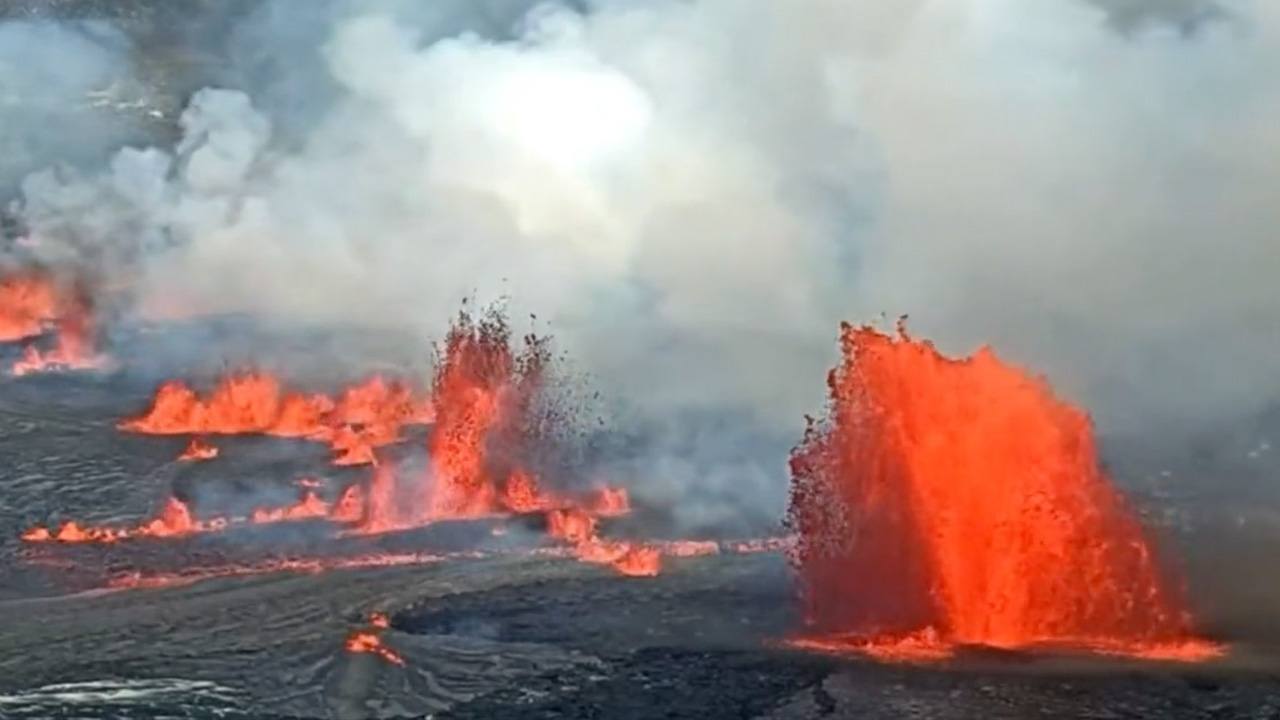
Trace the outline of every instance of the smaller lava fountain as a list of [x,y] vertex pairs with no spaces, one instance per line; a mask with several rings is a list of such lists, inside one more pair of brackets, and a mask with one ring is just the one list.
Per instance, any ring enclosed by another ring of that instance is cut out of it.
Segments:
[[[23,357],[12,365],[13,374],[19,376],[56,370],[86,370],[104,368],[107,363],[96,350],[97,331],[92,300],[86,284],[73,280],[62,280],[38,268],[0,275],[0,342],[25,341]],[[38,337],[51,331],[55,335],[54,346],[43,352],[32,342]]]
[[24,340],[38,336],[45,332],[49,324],[60,316],[61,294],[52,279],[47,274],[31,271],[0,274],[0,342],[10,342]]
[[120,423],[121,430],[152,435],[221,435],[254,434],[307,439],[328,443],[335,452],[335,465],[372,465],[375,448],[399,442],[404,427],[431,423],[435,414],[430,401],[416,396],[406,385],[375,375],[342,391],[335,399],[322,394],[306,394],[286,390],[280,381],[264,371],[243,371],[222,378],[205,398],[179,380],[162,384],[145,415]]
[[841,333],[842,363],[829,374],[829,416],[822,422],[811,420],[802,442],[793,452],[790,523],[800,536],[791,556],[802,582],[808,636],[796,644],[822,649],[858,651],[885,658],[944,658],[954,646],[975,645],[1008,648],[1048,647],[1168,659],[1199,659],[1217,654],[1218,648],[1191,639],[1190,619],[1180,595],[1163,575],[1141,525],[1100,469],[1088,415],[1055,397],[1045,381],[1003,363],[988,348],[959,361],[942,356],[930,343],[911,338],[900,324],[896,336],[845,324]]

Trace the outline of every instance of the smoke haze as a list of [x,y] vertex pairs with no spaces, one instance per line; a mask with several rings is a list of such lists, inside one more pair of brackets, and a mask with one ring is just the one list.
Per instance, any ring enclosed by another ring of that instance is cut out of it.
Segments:
[[[601,0],[568,5],[529,2],[301,3],[269,1],[237,22],[230,73],[240,88],[198,91],[182,118],[183,139],[174,150],[124,149],[103,174],[40,173],[24,181],[25,216],[49,254],[109,248],[104,263],[122,269],[142,254],[140,281],[151,301],[248,312],[271,322],[379,326],[439,338],[462,298],[510,296],[513,318],[535,313],[602,391],[655,437],[628,467],[656,493],[707,495],[697,514],[779,513],[785,493],[782,450],[799,435],[802,414],[819,408],[839,320],[872,321],[909,313],[913,330],[958,353],[989,342],[1004,356],[1042,371],[1113,430],[1251,412],[1280,391],[1279,241],[1280,129],[1280,7],[1227,3],[1221,16],[1194,26],[1126,14],[1123,33],[1105,7],[1076,0],[757,0]],[[67,39],[57,46],[68,93],[99,60]]]

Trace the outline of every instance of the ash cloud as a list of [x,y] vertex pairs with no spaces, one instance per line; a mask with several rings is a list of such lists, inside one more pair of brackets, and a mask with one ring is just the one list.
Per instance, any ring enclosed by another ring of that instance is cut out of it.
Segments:
[[1280,266],[1275,188],[1280,179],[1279,11],[1262,2],[1146,12],[1133,2],[981,0],[599,1],[569,4],[510,2],[264,3],[236,28],[243,91],[208,88],[193,96],[176,150],[123,150],[103,176],[32,176],[25,184],[27,218],[50,252],[103,246],[150,300],[253,313],[266,321],[388,327],[422,337],[439,337],[462,298],[510,296],[514,318],[530,312],[549,323],[559,343],[640,429],[630,473],[656,493],[699,498],[689,523],[743,502],[765,512],[781,511],[785,489],[782,453],[753,437],[798,437],[802,414],[819,409],[838,322],[910,314],[913,329],[957,353],[990,342],[1006,357],[1042,371],[1113,430],[1247,413],[1280,390],[1280,321],[1273,278]]

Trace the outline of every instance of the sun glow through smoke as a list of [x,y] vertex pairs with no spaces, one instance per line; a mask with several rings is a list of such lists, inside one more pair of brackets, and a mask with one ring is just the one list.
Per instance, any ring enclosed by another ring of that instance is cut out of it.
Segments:
[[607,68],[559,67],[546,63],[522,67],[503,79],[498,88],[494,110],[497,114],[498,130],[521,148],[553,164],[577,168],[605,161],[635,146],[642,138],[651,120],[652,109],[645,93],[625,75]]

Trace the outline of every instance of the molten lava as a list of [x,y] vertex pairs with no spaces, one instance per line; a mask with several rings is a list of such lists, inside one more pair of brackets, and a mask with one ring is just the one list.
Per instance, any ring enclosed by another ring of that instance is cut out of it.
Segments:
[[405,663],[400,655],[383,644],[380,636],[375,633],[366,631],[355,631],[348,638],[345,645],[347,651],[353,653],[364,653],[376,655],[385,661],[403,667]]
[[20,376],[41,372],[65,370],[85,370],[98,369],[106,366],[106,360],[97,354],[93,321],[88,309],[72,311],[55,322],[56,342],[54,348],[43,353],[33,345],[26,345],[23,358],[15,363],[12,369],[14,375]]
[[335,450],[338,465],[372,464],[374,448],[399,442],[404,426],[430,424],[434,413],[430,402],[416,397],[407,387],[375,375],[359,385],[348,388],[335,400],[320,394],[307,395],[286,391],[277,379],[263,372],[243,372],[222,378],[206,399],[180,381],[170,381],[159,388],[149,410],[142,417],[121,422],[120,429],[147,434],[257,434],[310,439],[327,443]]
[[[437,411],[436,426],[429,443],[433,481],[424,485],[424,495],[415,509],[419,519],[478,517],[497,511],[500,497],[499,480],[486,456],[490,439],[523,420],[515,414],[524,398],[513,397],[520,392],[537,392],[536,380],[517,375],[520,368],[510,342],[510,332],[502,318],[484,318],[477,321],[464,311],[450,329],[436,363],[432,389]],[[541,345],[535,342],[527,344],[530,365],[535,365]]]
[[194,519],[188,506],[177,498],[169,497],[155,518],[138,526],[118,528],[81,526],[73,521],[66,522],[55,531],[39,526],[33,527],[22,535],[22,539],[29,542],[92,543],[112,543],[139,537],[169,538],[182,537],[198,533],[218,531],[226,527],[227,521],[220,519],[201,521]]
[[0,343],[22,340],[43,334],[52,322],[60,316],[60,293],[52,278],[45,274],[37,272],[21,272],[0,277]]
[[393,664],[403,666],[405,662],[400,655],[382,643],[381,632],[391,626],[386,614],[374,613],[369,620],[369,629],[355,631],[349,636],[345,646],[348,652],[357,653],[367,653],[376,655],[385,661]]
[[55,347],[43,352],[31,343],[25,347],[23,358],[13,364],[12,372],[19,376],[42,371],[73,369],[91,369],[103,366],[104,362],[97,354],[92,301],[85,286],[77,282],[58,282],[51,274],[32,270],[0,277],[0,342],[32,339],[52,329],[56,333]]
[[[182,586],[213,579],[283,573],[314,574],[324,572],[357,569],[415,566],[438,563],[451,558],[444,556],[426,553],[382,553],[349,557],[320,557],[285,559],[271,559],[257,563],[208,566],[194,566],[177,573],[159,573],[134,570],[115,575],[108,580],[107,587],[115,590],[146,589]],[[455,554],[454,559],[465,559],[464,554]]]
[[1044,381],[1003,363],[988,348],[960,361],[944,357],[930,344],[910,338],[901,326],[896,336],[844,325],[841,334],[842,363],[829,375],[829,418],[811,422],[802,442],[793,452],[790,521],[800,537],[792,555],[802,581],[808,628],[820,641],[853,649],[935,653],[940,647],[967,644],[1012,648],[1053,645],[1135,654],[1201,656],[1214,650],[1189,640],[1190,624],[1179,594],[1164,579],[1141,525],[1098,466],[1090,420],[1083,412],[1058,399]]
[[34,543],[47,542],[70,543],[110,543],[139,538],[176,538],[205,533],[222,532],[232,527],[312,520],[328,520],[339,523],[351,523],[359,521],[363,514],[363,505],[356,486],[351,486],[331,505],[322,499],[311,488],[304,488],[301,498],[291,505],[271,508],[256,508],[246,517],[216,517],[205,520],[195,520],[187,504],[170,496],[156,518],[136,527],[96,527],[82,526],[74,522],[66,522],[55,531],[39,526],[32,527],[21,536],[24,541]]
[[[460,312],[437,353],[431,395],[435,426],[428,442],[430,472],[427,478],[398,476],[391,467],[378,464],[367,443],[334,441],[334,445],[367,455],[376,466],[372,479],[360,498],[352,497],[350,505],[362,501],[362,518],[355,532],[370,534],[401,530],[437,521],[545,511],[571,507],[598,515],[619,514],[629,511],[627,494],[620,489],[602,488],[585,497],[564,497],[546,490],[522,462],[536,443],[533,435],[539,416],[550,355],[548,339],[529,335],[517,346],[503,317],[496,312],[477,317]],[[413,407],[407,398],[402,401],[405,413]]]
[[605,565],[624,575],[638,577],[657,576],[661,570],[661,553],[657,548],[628,542],[603,539],[598,535],[596,518],[581,506],[551,510],[547,515],[548,535],[565,541],[572,547],[574,556],[584,562]]
[[[662,551],[658,545],[607,540],[597,533],[597,519],[631,511],[626,490],[601,486],[586,492],[556,492],[544,487],[535,473],[540,455],[554,444],[561,412],[547,393],[551,357],[549,340],[530,335],[515,344],[504,317],[496,312],[477,317],[460,312],[437,353],[430,400],[418,396],[406,386],[375,376],[332,397],[288,391],[280,380],[265,372],[242,372],[225,377],[205,396],[177,380],[161,385],[145,415],[119,423],[122,430],[146,434],[194,436],[180,460],[208,460],[219,453],[205,438],[210,435],[257,434],[322,441],[333,448],[335,465],[371,465],[369,480],[347,486],[329,501],[320,496],[321,482],[300,481],[298,501],[284,507],[260,507],[243,516],[196,519],[187,504],[170,497],[158,517],[135,527],[88,527],[70,521],[55,529],[36,526],[22,536],[29,543],[112,543],[130,539],[179,537],[251,525],[311,521],[329,521],[338,536],[376,534],[415,528],[438,521],[545,512],[551,536],[566,541],[565,553],[634,576],[652,576],[660,572]],[[400,441],[405,426],[435,424],[427,444],[431,462],[426,476],[398,472],[377,450]],[[197,573],[170,577],[124,578],[121,583],[191,582]],[[674,546],[680,555],[708,552],[708,548]],[[248,570],[233,567],[209,572],[237,574]]]
[[178,458],[181,461],[201,461],[214,459],[219,455],[219,449],[201,438],[197,437],[192,439],[185,450]]

